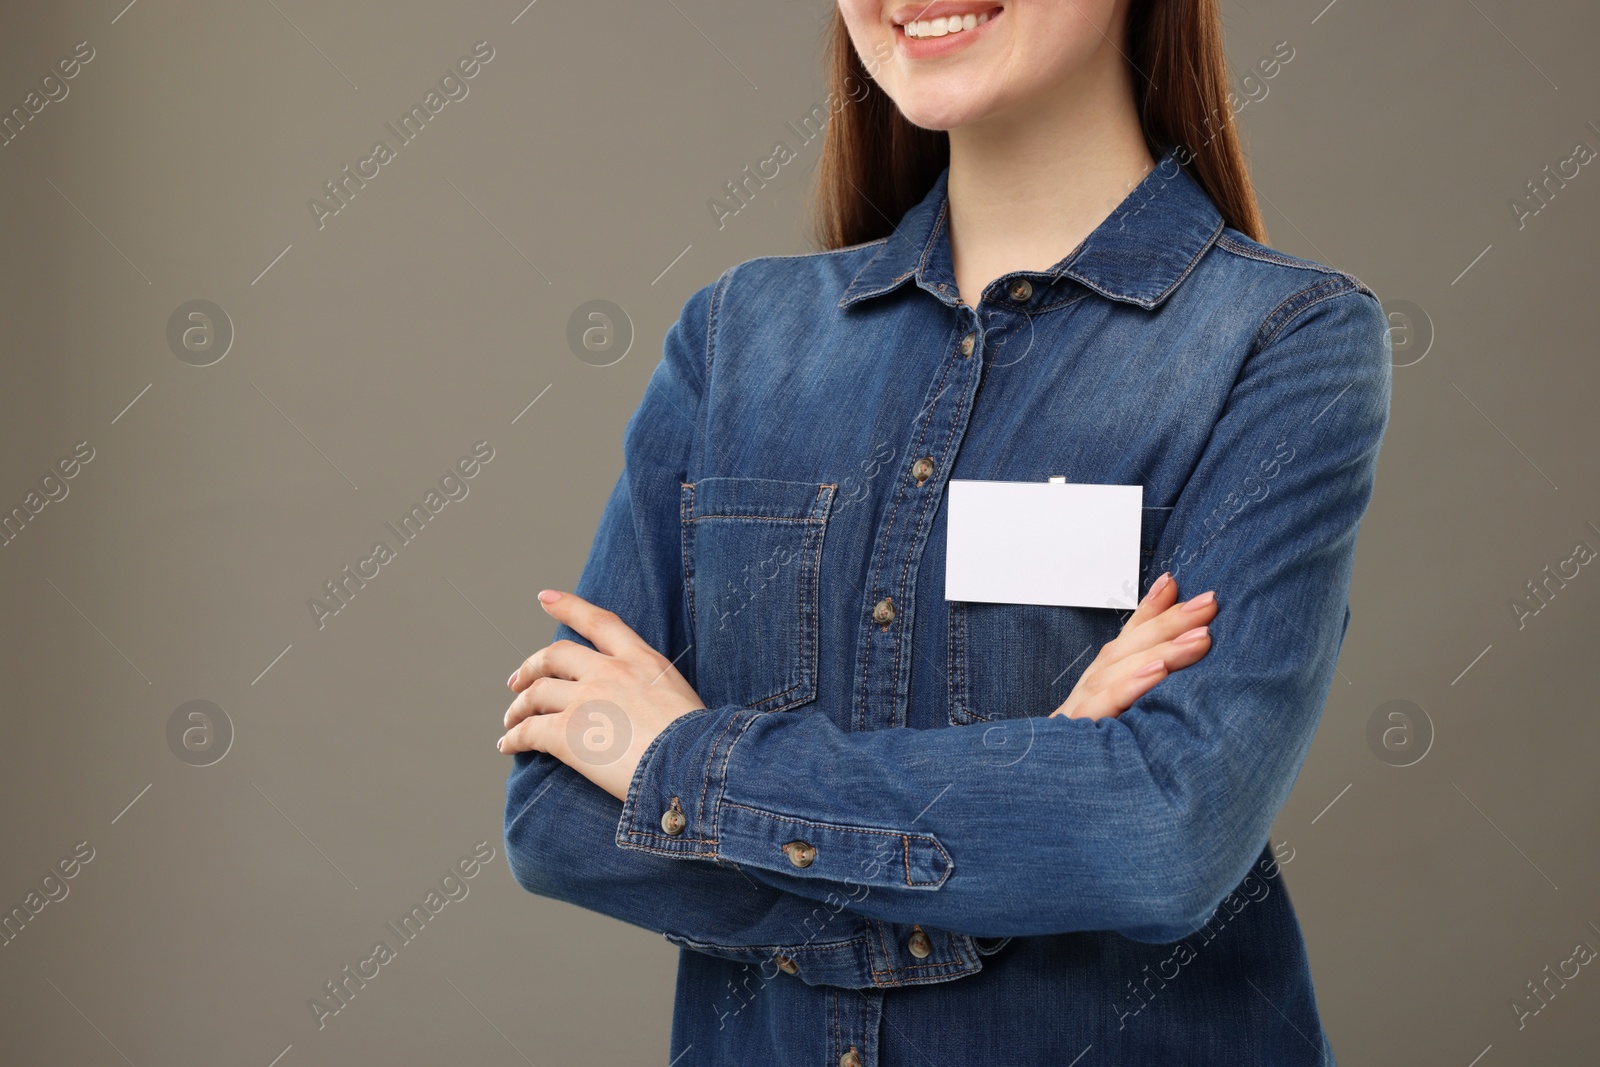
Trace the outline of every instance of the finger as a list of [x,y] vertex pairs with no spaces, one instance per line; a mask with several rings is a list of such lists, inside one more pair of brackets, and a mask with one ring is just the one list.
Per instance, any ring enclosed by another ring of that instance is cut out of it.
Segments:
[[1158,658],[1151,661],[1140,670],[1120,678],[1108,681],[1106,685],[1087,696],[1078,706],[1068,713],[1069,717],[1097,719],[1118,716],[1168,675],[1164,662]]
[[1163,675],[1193,665],[1209,651],[1211,644],[1208,626],[1198,626],[1165,642],[1161,642],[1150,649],[1128,655],[1103,667],[1097,674],[1087,679],[1090,696],[1108,691],[1114,692],[1129,679],[1137,677],[1153,663],[1161,663]]
[[1173,604],[1177,597],[1177,585],[1168,572],[1164,572],[1153,583],[1130,617],[1124,624],[1124,629],[1137,626],[1157,616]]
[[[1176,603],[1178,594],[1177,584],[1171,577],[1170,572],[1163,572],[1153,583],[1135,609],[1123,623],[1118,638],[1136,631],[1141,626],[1158,617]],[[1125,654],[1125,648],[1117,644],[1117,637],[1102,647],[1091,668],[1100,666]]]
[[1137,656],[1198,626],[1209,624],[1215,617],[1219,609],[1214,592],[1209,590],[1187,601],[1172,604],[1137,627],[1126,626],[1111,644],[1109,660]]
[[1197,626],[1192,630],[1158,646],[1152,651],[1160,657],[1169,673],[1178,671],[1197,663],[1207,655],[1212,647],[1212,640],[1208,626]]
[[602,653],[614,656],[636,655],[641,649],[654,652],[647,643],[615,613],[598,606],[573,593],[542,589],[538,595],[541,604],[549,615],[566,624],[586,638]]
[[508,686],[514,691],[519,692],[536,679],[542,677],[577,679],[598,668],[604,658],[602,654],[581,644],[563,639],[552,643],[536,652],[514,671],[508,681]]
[[1117,636],[1102,646],[1095,657],[1082,673],[1086,677],[1137,649],[1125,638],[1138,631],[1140,627],[1158,617],[1176,603],[1178,589],[1169,572],[1163,572],[1153,583],[1141,601],[1123,624]]
[[547,676],[526,687],[509,706],[503,719],[503,725],[508,729],[528,718],[547,715],[562,711],[576,701],[577,682]]
[[497,742],[497,750],[505,754],[529,751],[543,751],[561,757],[560,747],[564,737],[566,715],[559,714],[535,715],[523,720],[508,730]]

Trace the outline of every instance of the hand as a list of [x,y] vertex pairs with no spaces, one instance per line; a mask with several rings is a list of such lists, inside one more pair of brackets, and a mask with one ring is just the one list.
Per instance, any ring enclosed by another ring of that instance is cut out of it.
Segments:
[[496,743],[500,752],[542,751],[551,754],[618,799],[623,800],[645,749],[673,720],[706,706],[672,663],[646,643],[620,617],[571,593],[542,590],[538,596],[546,612],[593,643],[594,649],[569,640],[556,641],[535,653],[512,673],[506,684],[518,695],[504,715],[505,735]]
[[1213,592],[1207,591],[1183,604],[1177,604],[1177,585],[1166,572],[1154,584],[1114,640],[1103,646],[1095,660],[1083,672],[1068,699],[1051,714],[1095,719],[1118,716],[1170,673],[1198,662],[1210,649],[1210,636],[1206,627],[1218,610]]

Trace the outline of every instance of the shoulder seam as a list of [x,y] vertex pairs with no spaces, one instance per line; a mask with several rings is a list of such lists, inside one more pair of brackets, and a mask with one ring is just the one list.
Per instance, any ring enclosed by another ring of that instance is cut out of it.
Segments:
[[1284,331],[1310,309],[1324,302],[1346,295],[1364,296],[1376,301],[1376,295],[1352,277],[1339,271],[1332,271],[1337,276],[1303,288],[1284,300],[1266,317],[1257,333],[1257,338],[1251,349],[1252,353],[1258,353],[1273,344]]
[[869,241],[833,249],[829,249],[805,253],[783,254],[771,254],[753,257],[743,262],[752,263],[767,260],[783,260],[817,258],[836,255],[848,252],[856,251],[884,243],[889,240],[890,235]]
[[1268,249],[1253,249],[1239,243],[1223,233],[1216,238],[1216,245],[1231,253],[1242,257],[1295,269],[1310,270],[1342,277],[1348,279],[1359,290],[1373,293],[1359,278],[1346,271],[1311,260],[1292,259]]

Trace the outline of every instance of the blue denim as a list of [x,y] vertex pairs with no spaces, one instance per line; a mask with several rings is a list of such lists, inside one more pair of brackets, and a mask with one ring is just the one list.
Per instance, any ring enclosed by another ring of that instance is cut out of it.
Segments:
[[[902,1065],[953,1064],[1331,1064],[1299,927],[1268,833],[1312,742],[1349,620],[1348,593],[1359,522],[1370,500],[1392,390],[1387,319],[1372,291],[1347,273],[1268,249],[1232,229],[1169,152],[1101,226],[1054,267],[996,278],[972,308],[958,298],[948,239],[947,171],[886,239],[813,255],[761,257],[735,266],[689,298],[625,433],[625,460],[575,592],[615,612],[681,669],[706,705],[671,724],[648,748],[622,804],[546,754],[518,754],[508,780],[504,841],[520,885],[657,932],[682,948],[668,1062],[688,1064]],[[1144,486],[1138,596],[1165,570],[1188,597],[1213,588],[1220,604],[1207,657],[1163,680],[1117,719],[1050,718],[1126,611],[944,600],[947,479],[1047,480]],[[681,832],[665,831],[667,810],[685,816]],[[563,624],[555,638],[589,643]]]

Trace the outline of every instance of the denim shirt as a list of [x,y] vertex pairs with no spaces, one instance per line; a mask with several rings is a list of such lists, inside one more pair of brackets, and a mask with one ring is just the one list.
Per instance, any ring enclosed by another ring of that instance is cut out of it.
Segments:
[[[1057,265],[995,278],[972,307],[959,298],[951,261],[945,172],[888,238],[819,254],[754,258],[689,298],[625,432],[624,461],[575,592],[616,613],[684,673],[706,706],[676,720],[649,745],[622,803],[544,753],[519,753],[508,778],[504,830],[510,867],[522,887],[658,932],[682,948],[667,1063],[846,1067],[979,1064],[1331,1064],[1321,1025],[1301,933],[1278,866],[1293,850],[1268,836],[1312,742],[1349,620],[1348,593],[1359,522],[1369,502],[1392,389],[1386,316],[1373,292],[1350,274],[1271,250],[1226,226],[1212,202],[1169,152],[1105,221]],[[1210,654],[1166,678],[1116,719],[1049,717],[1128,614],[1122,610],[945,600],[946,484],[950,478],[1043,482],[1051,478],[1144,487],[1138,597],[1166,570],[1186,597],[1217,590]],[[563,624],[555,637],[590,644]]]

